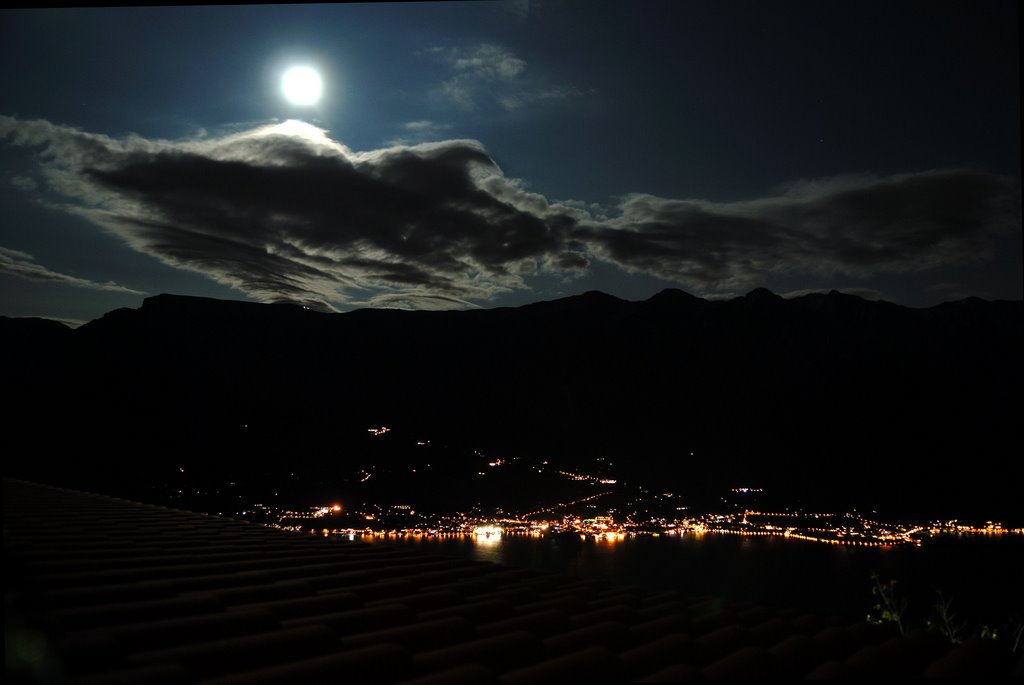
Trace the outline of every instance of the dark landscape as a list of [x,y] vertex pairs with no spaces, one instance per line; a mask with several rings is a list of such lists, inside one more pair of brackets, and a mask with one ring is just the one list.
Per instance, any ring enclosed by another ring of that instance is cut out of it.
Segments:
[[801,0],[493,0],[489,1],[5,8],[0,13],[0,293],[6,682],[39,685],[240,685],[324,682],[437,685],[781,679],[1003,678],[1024,676],[1024,249],[1021,215],[1019,2],[906,0],[858,4]]
[[1019,465],[1022,303],[970,299],[918,310],[833,292],[786,300],[762,288],[730,301],[709,301],[672,289],[635,303],[597,292],[515,308],[454,312],[371,310],[326,315],[293,305],[265,305],[162,294],[74,329],[43,319],[0,319],[0,333],[14,360],[6,390],[21,400],[8,411],[4,504],[9,677],[20,683],[289,683],[337,676],[381,683],[526,683],[818,678],[1008,675],[1022,672]]
[[[826,510],[854,507],[896,513],[1022,521],[1018,487],[1023,475],[1020,458],[1023,319],[1021,302],[970,299],[917,310],[834,292],[785,300],[763,289],[729,301],[708,301],[669,289],[644,301],[630,302],[597,292],[520,307],[458,312],[359,311],[326,315],[290,305],[264,305],[164,295],[148,298],[138,310],[119,309],[74,330],[53,321],[2,319],[4,343],[16,362],[7,377],[8,393],[19,400],[8,411],[7,441],[18,448],[8,473],[135,494],[184,468],[241,481],[267,473],[272,480],[296,470],[347,479],[369,463],[421,459],[414,450],[382,447],[366,437],[367,426],[393,426],[409,445],[424,439],[494,456],[553,459],[569,467],[603,457],[615,462],[621,478],[661,483],[695,498],[711,490],[751,484]],[[463,498],[455,481],[430,488],[439,497]]]

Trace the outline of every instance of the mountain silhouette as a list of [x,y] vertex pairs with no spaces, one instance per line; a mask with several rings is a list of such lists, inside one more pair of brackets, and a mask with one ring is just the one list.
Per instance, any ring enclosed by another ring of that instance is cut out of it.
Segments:
[[459,311],[360,310],[328,315],[292,305],[250,303],[168,295],[147,298],[139,309],[117,309],[74,330],[53,322],[0,317],[0,332],[9,356],[7,439],[19,449],[6,471],[66,480],[144,478],[184,459],[219,464],[228,470],[350,463],[361,448],[348,438],[376,425],[397,425],[409,434],[454,441],[508,455],[549,455],[569,463],[606,455],[631,477],[696,490],[729,484],[756,483],[808,497],[909,511],[948,509],[1020,516],[1015,489],[1024,474],[1019,463],[1024,303],[970,299],[918,310],[833,292],[785,299],[763,288],[733,300],[708,301],[672,288],[635,303],[597,292],[518,307]]

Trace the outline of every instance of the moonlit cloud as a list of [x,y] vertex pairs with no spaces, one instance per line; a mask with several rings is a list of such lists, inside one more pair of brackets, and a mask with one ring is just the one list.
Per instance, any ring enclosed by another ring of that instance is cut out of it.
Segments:
[[451,125],[427,120],[416,120],[402,123],[399,127],[400,135],[388,141],[389,146],[409,145],[421,142],[435,141],[444,136],[452,127]]
[[998,237],[1020,230],[1020,196],[1012,180],[981,171],[952,169],[882,177],[850,176],[794,184],[772,197],[733,203],[717,203],[701,200],[675,200],[640,194],[629,195],[620,203],[620,215],[607,221],[582,225],[572,235],[588,244],[597,258],[616,263],[628,270],[646,273],[701,289],[744,290],[777,275],[855,276],[864,277],[887,273],[912,273],[961,262],[983,262],[993,257]]
[[15,176],[10,179],[12,186],[24,191],[34,191],[38,189],[38,184],[33,178],[22,176]]
[[[286,122],[223,136],[171,141],[131,137],[116,139],[46,122],[0,117],[0,139],[40,149],[42,175],[50,189],[67,197],[66,209],[121,237],[131,247],[172,266],[198,272],[262,301],[290,301],[324,309],[353,305],[449,308],[476,306],[502,293],[528,289],[531,276],[579,277],[598,262],[665,279],[703,296],[745,291],[777,276],[857,277],[924,272],[942,266],[991,259],[1001,236],[1020,229],[1020,194],[1012,181],[980,170],[947,169],[881,177],[861,175],[803,181],[783,187],[769,197],[730,203],[631,194],[610,209],[591,203],[552,200],[505,175],[479,142],[458,139],[354,152],[319,128],[300,122]],[[7,250],[4,270],[32,273],[30,256]],[[50,272],[37,264],[37,279]],[[121,288],[113,283],[83,287]],[[429,128],[425,120],[408,129]]]
[[494,96],[494,91],[500,92],[502,86],[514,80],[526,67],[526,62],[500,46],[485,44],[469,50],[434,48],[431,52],[442,59],[450,68],[454,74],[440,85],[440,92],[445,98],[463,108],[471,109],[476,107],[480,98],[485,95]]
[[555,87],[536,90],[520,90],[498,96],[497,100],[500,105],[508,110],[515,110],[535,103],[549,101],[556,101],[583,96],[585,92],[575,87],[568,86],[566,87]]
[[457,140],[354,152],[311,125],[292,121],[225,137],[173,142],[132,138],[117,140],[39,121],[22,122],[3,117],[0,132],[18,144],[41,146],[44,169],[53,189],[73,199],[68,209],[122,237],[131,247],[175,267],[196,271],[263,301],[291,301],[321,308],[352,302],[450,303],[459,307],[525,286],[524,277],[539,270],[545,261],[566,251],[566,217],[513,185],[503,189],[503,175],[478,142]]
[[572,86],[553,86],[536,83],[523,78],[528,63],[506,48],[493,44],[482,44],[469,49],[435,47],[428,52],[448,66],[452,74],[438,87],[438,93],[447,101],[467,110],[474,110],[485,104],[495,103],[505,110],[515,110],[539,102],[563,100],[583,95],[581,90]]
[[116,292],[138,295],[144,295],[145,293],[118,285],[112,282],[101,283],[54,271],[36,262],[32,255],[21,251],[0,247],[0,272],[29,280],[43,282],[53,282],[71,286],[96,290]]
[[504,10],[508,13],[515,16],[519,20],[524,21],[529,17],[531,8],[531,0],[506,0],[500,4]]
[[418,120],[404,123],[402,127],[406,130],[414,132],[422,132],[427,131],[432,132],[449,128],[451,126],[439,124],[429,120]]

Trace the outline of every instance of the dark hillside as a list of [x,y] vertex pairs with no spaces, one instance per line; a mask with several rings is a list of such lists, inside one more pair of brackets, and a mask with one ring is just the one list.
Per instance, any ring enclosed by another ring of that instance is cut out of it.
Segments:
[[[326,315],[290,305],[265,305],[163,295],[148,298],[139,310],[117,310],[76,330],[36,320],[3,319],[1,331],[13,358],[8,395],[20,399],[9,412],[7,438],[22,447],[27,459],[8,468],[80,476],[112,472],[128,479],[187,458],[234,469],[351,462],[368,425],[396,425],[405,432],[513,455],[617,459],[632,475],[695,489],[745,480],[809,496],[910,510],[956,505],[1019,514],[1014,491],[1022,479],[1020,422],[1024,328],[1021,303],[966,300],[918,310],[833,292],[785,300],[761,288],[731,301],[706,301],[672,289],[633,303],[596,292],[517,308],[439,312],[363,310]],[[99,448],[95,461],[82,456]]]

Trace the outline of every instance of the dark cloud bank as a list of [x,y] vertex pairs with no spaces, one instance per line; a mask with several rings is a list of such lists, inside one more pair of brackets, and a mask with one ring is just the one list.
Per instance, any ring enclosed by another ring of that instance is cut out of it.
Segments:
[[291,121],[224,137],[181,141],[111,138],[45,122],[0,117],[0,136],[14,144],[41,147],[42,172],[50,189],[70,199],[66,208],[119,235],[135,249],[171,265],[199,272],[263,301],[293,301],[324,309],[343,304],[440,308],[467,306],[500,293],[529,287],[524,279],[541,273],[570,279],[584,273],[594,259],[671,281],[704,296],[754,287],[770,276],[870,276],[916,272],[964,261],[990,259],[1001,235],[1020,230],[1020,199],[1016,181],[980,170],[943,169],[883,177],[861,175],[797,182],[766,198],[730,203],[670,199],[641,194],[626,195],[606,216],[590,213],[578,202],[556,202],[529,191],[503,173],[478,142],[460,139],[355,153],[311,125]]

